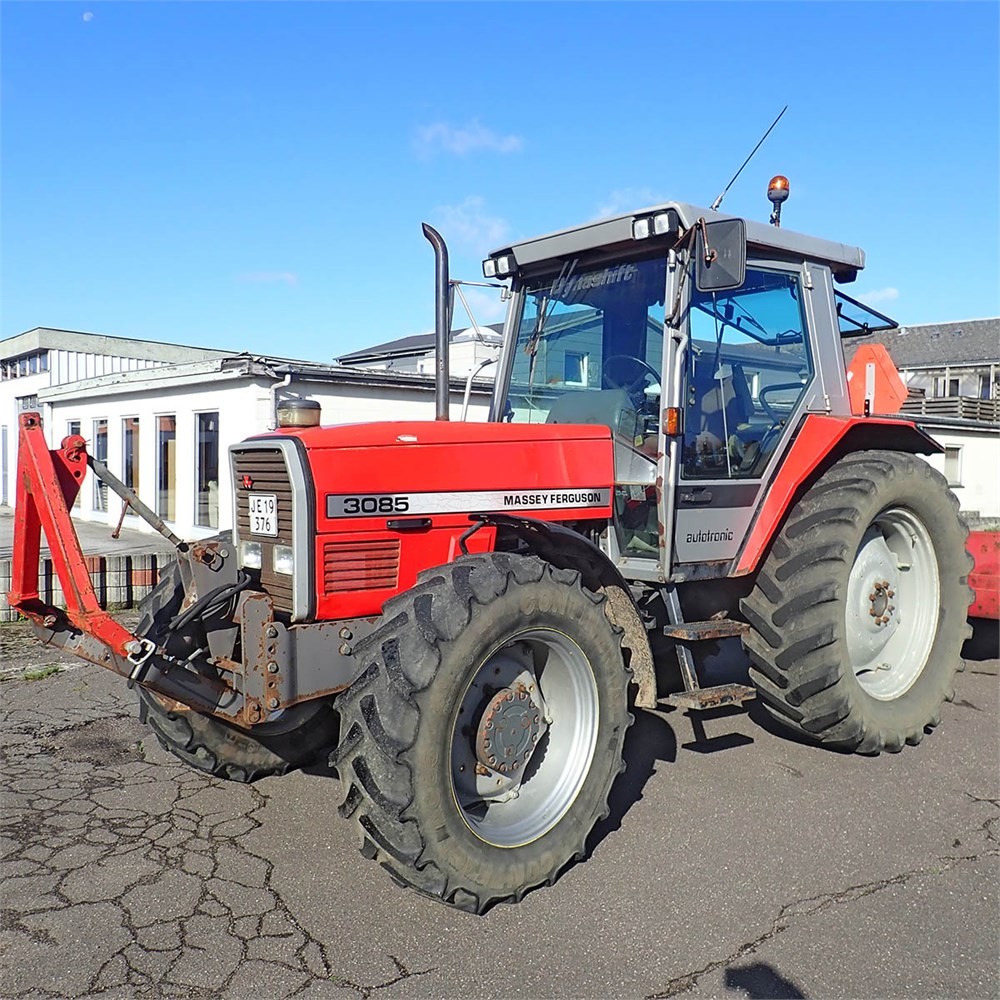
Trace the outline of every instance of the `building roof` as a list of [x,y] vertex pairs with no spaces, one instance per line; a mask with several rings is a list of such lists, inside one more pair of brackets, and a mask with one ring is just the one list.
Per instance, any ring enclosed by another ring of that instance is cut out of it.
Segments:
[[180,345],[77,331],[38,327],[0,342],[0,358],[6,360],[45,350],[58,350],[175,363],[182,363],[224,356],[233,352],[217,349]]
[[[374,361],[381,362],[397,358],[420,356],[435,350],[435,334],[431,332],[423,334],[413,335],[370,347],[344,355],[336,359],[342,365],[356,365]],[[493,324],[479,324],[479,329],[483,331],[487,330],[501,335],[504,323]],[[453,341],[473,328],[462,328],[451,331],[450,338]]]
[[[218,356],[134,371],[111,373],[40,389],[38,395],[41,401],[63,400],[91,394],[116,395],[204,383],[217,385],[223,380],[256,379],[272,383],[290,375],[293,382],[306,382],[386,388],[407,387],[434,393],[436,380],[433,375],[388,370],[368,369],[275,357],[218,352]],[[478,396],[492,394],[492,382],[478,378],[472,382],[471,391]],[[452,392],[465,388],[466,379],[450,378]]]
[[1000,317],[957,322],[910,325],[894,330],[876,332],[864,337],[852,338],[844,343],[849,353],[862,344],[881,343],[887,348],[896,366],[901,369],[942,368],[952,365],[959,365],[1000,363]]

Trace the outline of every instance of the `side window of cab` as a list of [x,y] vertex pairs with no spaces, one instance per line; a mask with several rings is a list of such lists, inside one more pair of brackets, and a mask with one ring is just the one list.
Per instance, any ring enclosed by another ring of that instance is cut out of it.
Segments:
[[809,347],[799,271],[748,265],[745,283],[738,289],[719,292],[692,292],[689,316],[690,334],[686,378],[684,437],[682,470],[684,479],[760,479],[797,411],[815,372]]

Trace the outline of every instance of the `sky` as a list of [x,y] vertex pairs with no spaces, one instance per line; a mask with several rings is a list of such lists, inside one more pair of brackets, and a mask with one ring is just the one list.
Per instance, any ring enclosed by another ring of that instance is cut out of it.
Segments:
[[[1000,315],[999,4],[992,2],[615,3],[7,2],[0,5],[0,338],[42,326],[320,361],[434,327],[434,257],[420,224],[429,221],[446,237],[454,278],[482,281],[481,258],[516,240],[671,199],[709,206],[783,106],[789,110],[725,198],[723,211],[767,221],[767,179],[782,172],[792,185],[781,219],[784,227],[865,248],[868,266],[847,290],[904,323],[940,322]],[[503,318],[497,292],[469,287],[467,297],[480,324]]]

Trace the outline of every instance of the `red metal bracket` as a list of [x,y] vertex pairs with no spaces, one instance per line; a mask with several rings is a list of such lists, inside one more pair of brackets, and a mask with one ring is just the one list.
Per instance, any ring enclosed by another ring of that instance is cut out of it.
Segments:
[[70,510],[87,471],[86,443],[80,435],[70,435],[64,438],[59,449],[50,451],[45,440],[40,415],[35,412],[21,413],[17,473],[14,541],[11,586],[8,596],[8,604],[43,627],[51,627],[62,612],[41,602],[38,590],[41,538],[43,531],[67,605],[66,616],[73,625],[96,638],[121,657],[135,651],[136,638],[100,607],[70,515]]

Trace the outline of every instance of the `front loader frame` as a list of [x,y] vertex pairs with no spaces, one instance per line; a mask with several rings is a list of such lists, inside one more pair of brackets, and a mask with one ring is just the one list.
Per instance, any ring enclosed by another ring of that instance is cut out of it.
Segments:
[[[237,725],[246,726],[265,719],[268,714],[258,699],[246,700],[236,671],[233,687],[168,657],[149,640],[133,634],[100,607],[69,512],[89,467],[85,440],[79,435],[66,436],[58,449],[50,450],[45,441],[40,414],[30,411],[20,416],[12,581],[7,603],[31,621],[40,639],[108,669],[163,696]],[[43,531],[66,602],[66,611],[43,603],[38,590],[41,538]],[[193,547],[185,553],[194,560],[210,561],[220,557],[211,545]],[[115,480],[116,492],[128,489]]]

